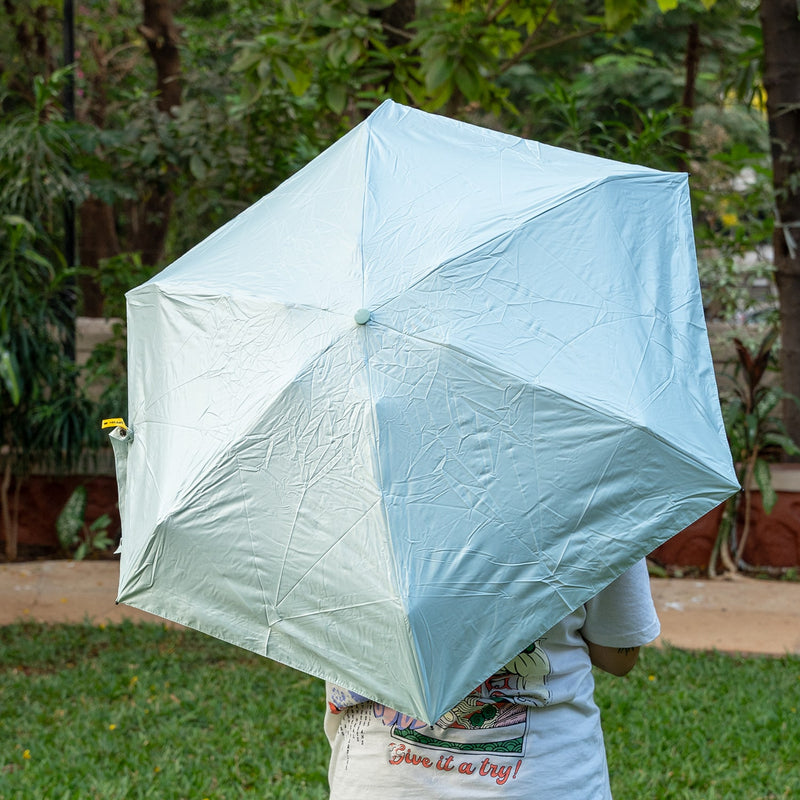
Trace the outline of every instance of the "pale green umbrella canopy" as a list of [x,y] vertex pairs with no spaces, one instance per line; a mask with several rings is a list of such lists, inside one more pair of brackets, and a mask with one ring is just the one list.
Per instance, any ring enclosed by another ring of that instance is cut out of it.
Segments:
[[695,260],[687,177],[578,154],[387,103],[297,174],[149,281],[128,293],[130,433],[116,432],[123,528],[119,600],[200,630],[323,678],[431,723],[502,665],[647,553],[738,490],[719,409]]

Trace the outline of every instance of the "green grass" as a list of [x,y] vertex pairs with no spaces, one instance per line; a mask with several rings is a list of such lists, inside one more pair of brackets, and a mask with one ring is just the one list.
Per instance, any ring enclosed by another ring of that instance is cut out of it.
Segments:
[[614,800],[660,800],[692,798],[707,800],[759,800],[800,797],[800,657],[736,657],[715,653],[695,653],[673,649],[664,651],[646,648],[635,670],[622,680],[598,673],[596,696],[602,712]]
[[326,761],[328,748],[321,727],[325,686],[305,675],[194,632],[167,630],[160,626],[43,626],[27,624],[0,628],[0,799],[5,800],[107,800],[143,798],[284,798],[290,800],[327,797]]
[[[21,624],[0,628],[0,800],[177,799],[283,798],[290,800],[327,797],[327,746],[322,731],[324,692],[321,682],[200,634],[145,624],[100,627]],[[800,658],[746,658],[646,649],[636,670],[623,680],[597,674],[597,697],[602,710],[615,800],[663,800],[677,798],[761,800],[800,796]]]

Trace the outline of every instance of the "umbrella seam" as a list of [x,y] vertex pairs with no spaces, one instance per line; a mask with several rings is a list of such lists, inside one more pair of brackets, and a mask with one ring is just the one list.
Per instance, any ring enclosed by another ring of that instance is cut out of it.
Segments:
[[[604,417],[623,422],[652,436],[660,441],[673,451],[680,454],[692,463],[705,469],[709,467],[687,451],[671,443],[660,434],[647,427],[644,423],[638,422],[622,412],[617,416],[607,411],[594,407],[589,403],[569,396],[553,388],[540,383],[536,383],[509,370],[499,367],[487,359],[479,357],[449,343],[436,341],[380,323],[385,328],[403,336],[431,345],[448,349],[474,363],[511,377],[523,384],[531,386],[565,399]],[[714,468],[710,468],[714,474],[721,478],[726,479],[726,475]]]
[[[675,182],[675,176],[682,176],[684,173],[674,173],[655,171],[655,175],[634,173],[601,177],[565,193],[555,202],[510,226],[491,238],[482,241],[471,248],[452,256],[432,267],[415,281],[407,286],[403,287],[402,291],[387,299],[374,308],[378,309],[383,308],[394,300],[397,296],[414,288],[440,270],[456,261],[467,258],[471,254],[515,233],[525,226],[542,216],[558,208],[579,198],[597,188],[613,181],[624,180],[643,180],[651,183],[655,177],[662,178],[667,177],[669,183]],[[362,227],[362,258],[363,256],[363,225]]]
[[[369,361],[369,353],[365,338],[362,339],[365,369],[370,412],[369,416],[373,427],[372,446],[372,454],[374,462],[374,467],[378,479],[377,483],[380,499],[380,507],[386,527],[389,542],[393,539],[392,528],[387,510],[383,478],[380,459],[378,455],[379,441],[379,427],[376,414],[371,371]],[[423,691],[426,706],[430,705],[426,681],[423,680],[425,673],[415,632],[410,623],[407,604],[404,599],[408,594],[407,587],[400,587],[400,572],[394,547],[388,546],[388,551],[393,572],[394,584],[398,595],[398,599],[404,609],[404,627],[410,642],[413,646],[414,663],[416,667],[419,684]]]
[[[264,653],[266,650],[271,626],[269,618],[269,607],[277,608],[277,604],[271,604],[268,599],[261,572],[258,566],[255,542],[253,537],[249,511],[247,502],[242,503],[245,516],[245,522],[249,540],[253,567],[258,577],[259,590],[261,595],[263,608],[264,619],[267,629],[267,634],[264,643]],[[242,470],[237,470],[237,476],[239,483],[242,498],[246,497],[245,487],[242,475]]]
[[360,306],[365,308],[366,276],[365,252],[364,243],[364,236],[366,224],[366,215],[370,165],[372,153],[372,128],[368,124],[367,129],[368,133],[366,139],[366,150],[364,158],[364,190],[362,196],[361,223],[361,228],[359,236],[359,255],[361,262],[361,301]]

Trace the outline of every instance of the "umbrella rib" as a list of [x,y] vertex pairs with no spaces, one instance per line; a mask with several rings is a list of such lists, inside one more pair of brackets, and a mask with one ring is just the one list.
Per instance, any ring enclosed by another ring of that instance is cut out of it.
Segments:
[[[655,328],[655,319],[651,319],[649,334],[646,341],[645,346],[642,350],[636,370],[634,379],[631,382],[628,395],[626,399],[626,405],[628,405],[633,394],[635,385],[638,381],[644,363],[648,352],[653,344],[652,338],[652,334]],[[666,390],[670,379],[673,377],[674,369],[671,369],[668,377],[660,383],[658,387],[649,393],[647,405],[649,405],[660,395]]]
[[620,409],[620,416],[615,416],[607,411],[594,407],[585,402],[567,395],[549,386],[535,383],[528,377],[523,377],[505,368],[501,368],[490,361],[449,343],[427,338],[418,334],[407,332],[381,323],[386,328],[395,332],[400,335],[426,344],[448,349],[469,361],[513,378],[519,381],[549,392],[587,409],[593,413],[612,419],[624,422],[644,432],[660,441],[671,450],[681,455],[691,463],[705,470],[710,469],[714,474],[728,482],[728,475],[714,467],[710,467],[695,454],[675,444],[628,415],[623,415]]
[[[367,339],[363,337],[362,341],[368,397],[370,412],[369,416],[372,426],[372,434],[370,440],[373,444],[371,448],[373,463],[373,468],[377,477],[376,484],[379,494],[380,509],[384,526],[391,540],[392,532],[386,504],[384,477],[381,466],[381,460],[377,451],[380,427],[378,422],[375,398],[372,379],[372,371],[370,367],[370,356]],[[389,547],[393,584],[396,588],[400,589],[400,571],[397,565],[394,549]]]
[[[283,576],[288,557],[291,550],[292,541],[296,527],[299,515],[309,489],[322,480],[325,476],[333,467],[334,463],[337,463],[339,459],[329,462],[325,469],[316,473],[313,477],[303,485],[300,497],[297,502],[293,519],[290,528],[290,535],[286,542],[281,562],[280,578]],[[276,607],[283,599],[279,599],[281,582],[279,577],[276,588],[276,594],[275,603]],[[283,596],[284,600],[297,584],[294,585]],[[297,582],[301,581],[310,570],[307,570],[304,574]]]
[[366,138],[366,149],[364,161],[364,184],[365,190],[362,195],[361,224],[361,229],[359,233],[359,256],[361,260],[361,305],[363,308],[365,304],[366,282],[366,266],[364,256],[365,249],[364,240],[364,235],[366,227],[367,195],[369,185],[369,173],[371,164],[372,148],[372,130]]
[[[520,220],[514,222],[507,228],[488,239],[482,240],[469,249],[455,254],[432,267],[428,271],[404,288],[405,292],[413,289],[441,269],[454,262],[466,258],[471,254],[487,248],[492,243],[500,240],[519,230],[536,219],[562,206],[575,200],[602,185],[618,180],[651,180],[653,176],[637,173],[605,176],[587,183],[564,194],[555,201]],[[393,301],[395,297],[390,297],[378,305],[374,308],[379,309]]]
[[391,598],[383,598],[370,601],[366,601],[342,605],[338,606],[334,609],[327,608],[323,609],[318,609],[281,617],[281,620],[295,620],[313,617],[319,614],[326,614],[332,611],[340,611],[361,608],[367,608],[381,605],[393,602]]
[[[256,566],[255,571],[257,576],[262,599],[262,605],[265,621],[268,629],[270,625],[269,612],[270,604],[267,598],[267,592],[262,579],[262,572]],[[246,526],[251,547],[251,552],[253,560],[255,566],[257,555],[247,503],[242,503],[243,508],[246,519]],[[243,497],[246,491],[241,470],[237,470],[237,474],[239,481]]]
[[[317,559],[312,566],[307,569],[295,582],[292,586],[288,588],[280,599],[276,599],[275,607],[278,608],[302,582],[305,577],[310,574],[315,567],[354,529],[359,522],[365,518],[380,500],[376,500],[344,531],[337,538],[324,552],[320,553]],[[288,545],[284,554],[283,563],[285,564],[288,553]],[[283,574],[283,570],[281,570],[281,575]]]

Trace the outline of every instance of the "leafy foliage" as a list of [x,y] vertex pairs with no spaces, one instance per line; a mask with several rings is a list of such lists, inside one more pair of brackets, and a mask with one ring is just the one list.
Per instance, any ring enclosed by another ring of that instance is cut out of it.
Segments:
[[0,218],[0,361],[3,365],[0,387],[0,435],[5,446],[2,458],[4,477],[0,501],[8,558],[15,557],[17,511],[11,507],[8,491],[13,480],[22,481],[35,463],[50,464],[55,470],[76,460],[86,442],[91,405],[77,387],[77,371],[73,358],[73,333],[71,325],[71,274],[64,266],[60,255],[30,223],[18,216],[7,215]]
[[553,4],[542,2],[527,4],[507,3],[496,6],[474,0],[457,3],[434,2],[419,6],[418,13],[400,30],[380,23],[380,11],[390,4],[383,0],[317,0],[306,4],[282,3],[272,15],[262,17],[261,34],[239,41],[239,54],[233,68],[245,79],[242,98],[246,104],[265,103],[277,97],[293,96],[312,103],[327,116],[347,114],[352,122],[387,97],[432,111],[445,108],[452,114],[471,104],[493,115],[514,110],[506,99],[509,90],[497,79],[538,47],[546,47],[562,34],[598,30],[572,11],[580,4],[570,2],[568,10],[557,17]]
[[734,340],[737,356],[734,374],[730,379],[732,389],[724,394],[724,418],[734,461],[749,466],[764,497],[764,506],[767,511],[771,510],[775,501],[774,493],[762,476],[769,474],[767,460],[778,460],[783,453],[794,455],[800,454],[800,449],[786,434],[778,409],[785,395],[779,386],[765,382],[767,371],[774,359],[774,350],[778,334],[778,328],[770,328],[755,350],[750,350],[739,337]]
[[96,345],[81,372],[85,385],[93,387],[97,395],[98,417],[117,416],[127,419],[127,358],[125,316],[125,291],[150,279],[153,270],[142,263],[139,253],[121,253],[102,261],[98,279],[105,301],[105,310],[113,321],[111,337]]
[[9,375],[0,392],[3,440],[9,447],[8,457],[20,470],[30,466],[33,461],[44,458],[59,463],[71,459],[85,438],[79,418],[89,407],[74,390],[77,374],[72,357],[72,336],[70,308],[70,272],[64,267],[59,252],[46,245],[30,223],[20,217],[6,214],[0,221],[0,346]]
[[[749,533],[751,494],[755,486],[761,493],[764,510],[769,514],[778,499],[772,483],[769,463],[779,460],[783,455],[800,455],[800,448],[787,433],[779,407],[787,395],[775,381],[767,381],[768,371],[775,357],[774,351],[778,335],[778,328],[769,329],[757,347],[750,349],[739,337],[734,340],[737,355],[732,376],[728,375],[728,388],[722,392],[723,420],[742,489],[741,493],[732,497],[726,504],[726,510],[708,568],[711,575],[715,575],[717,558],[721,557],[726,570],[737,571]],[[744,522],[740,530],[734,525],[739,507],[743,508]]]
[[52,235],[61,230],[60,212],[65,201],[80,203],[86,196],[86,190],[76,166],[80,153],[75,141],[75,127],[64,121],[58,112],[57,100],[67,72],[62,70],[53,74],[49,79],[38,75],[33,77],[33,105],[20,107],[6,119],[0,131],[0,212],[7,214],[14,214],[28,221],[41,233]]
[[68,499],[59,516],[56,523],[56,530],[59,542],[62,548],[71,554],[75,560],[82,560],[96,552],[103,552],[112,546],[113,542],[107,532],[112,520],[107,514],[103,514],[90,524],[86,522],[87,494],[86,487],[81,485],[77,487]]

